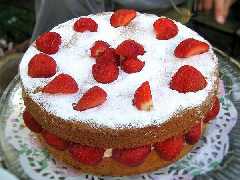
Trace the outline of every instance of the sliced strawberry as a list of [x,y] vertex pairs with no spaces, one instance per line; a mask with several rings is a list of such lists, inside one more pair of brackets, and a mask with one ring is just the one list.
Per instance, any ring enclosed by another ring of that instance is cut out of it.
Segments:
[[209,121],[214,119],[218,114],[220,110],[220,102],[217,96],[213,96],[212,101],[212,105],[208,112],[207,113],[204,120],[203,119],[204,123],[208,123]]
[[77,32],[83,32],[88,31],[93,32],[97,32],[98,26],[98,25],[93,19],[89,18],[81,18],[77,20],[74,24],[74,30]]
[[98,106],[102,104],[106,101],[107,95],[107,93],[101,88],[97,86],[95,86],[91,88],[85,93],[74,107],[75,110],[79,111],[83,111],[88,109],[91,108]]
[[141,84],[141,85],[135,92],[133,102],[133,106],[134,104],[137,108],[137,109],[146,111],[150,111],[152,109],[153,105],[151,91],[150,86],[148,81],[145,81],[145,82]]
[[143,163],[146,158],[151,151],[151,145],[145,145],[147,146],[135,147],[137,148],[121,149],[113,149],[112,154],[112,158],[123,164],[127,165],[128,166],[137,166]]
[[124,72],[129,73],[133,73],[140,72],[144,66],[145,64],[145,62],[143,62],[136,58],[128,58],[122,62],[121,67]]
[[96,63],[99,64],[99,63],[104,64],[113,63],[117,65],[117,67],[120,63],[120,62],[119,58],[120,59],[119,55],[116,54],[115,49],[111,48],[107,48],[109,49],[106,49],[104,53],[100,56],[96,58]]
[[157,39],[162,40],[167,40],[176,36],[178,32],[178,28],[176,24],[171,20],[167,18],[160,18],[154,22],[153,26],[155,31],[156,37]]
[[52,94],[56,94],[60,93],[67,94],[75,93],[79,90],[76,82],[70,75],[66,74],[60,74],[57,76],[44,87],[43,86],[42,92]]
[[110,63],[97,63],[92,66],[92,72],[94,79],[98,82],[106,84],[106,83],[110,83],[114,81],[118,78],[119,73],[119,69],[116,64]]
[[207,52],[209,49],[209,45],[206,43],[192,38],[188,38],[181,42],[176,48],[174,52],[175,56],[179,58],[187,58],[192,56],[201,54]]
[[191,128],[189,132],[185,134],[185,138],[186,142],[187,143],[192,145],[198,142],[200,138],[202,133],[203,123],[201,120],[200,122],[199,122]]
[[93,46],[92,46],[90,50],[91,50],[91,57],[96,57],[94,58],[101,56],[105,51],[107,49],[111,46],[106,42],[99,40],[100,41],[96,41]]
[[136,17],[136,11],[132,9],[120,9],[116,11],[112,14],[112,15],[110,19],[110,22],[113,27],[126,26]]
[[158,143],[155,144],[154,147],[156,151],[162,159],[166,160],[167,161],[171,161],[175,159],[180,153],[183,148],[184,144],[184,140],[183,136],[177,136],[168,139],[162,142]]
[[32,131],[36,133],[40,133],[42,130],[41,124],[40,126],[37,121],[33,118],[31,114],[25,109],[23,113],[23,119],[26,126]]
[[33,78],[47,78],[51,77],[56,74],[56,65],[57,67],[55,60],[51,57],[45,54],[41,53],[39,53],[32,57],[33,58],[29,61],[28,68],[28,75]]
[[61,37],[58,33],[54,32],[48,32],[44,33],[37,38],[36,42],[36,46],[38,50],[47,54],[55,54],[59,49],[59,47],[61,43]]
[[104,149],[100,148],[85,146],[78,144],[74,144],[69,147],[69,151],[73,159],[80,162],[84,164],[90,165],[94,165],[98,164],[101,161],[105,151]]
[[185,66],[180,67],[178,71],[174,74],[170,83],[170,88],[174,90],[176,90],[181,93],[194,92],[204,89],[207,85],[207,82],[203,76],[198,70],[193,67],[188,65],[183,65]]
[[42,136],[48,145],[52,146],[53,147],[58,150],[62,151],[67,149],[68,148],[68,144],[70,144],[57,136],[45,130],[42,131]]
[[131,39],[123,41],[116,49],[116,53],[121,56],[126,57],[137,57],[139,55],[143,55],[145,53],[144,48],[142,45],[133,40],[129,40]]

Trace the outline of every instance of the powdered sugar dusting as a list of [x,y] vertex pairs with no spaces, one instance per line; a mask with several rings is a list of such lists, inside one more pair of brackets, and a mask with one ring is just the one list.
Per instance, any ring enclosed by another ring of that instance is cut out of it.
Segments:
[[[152,25],[158,17],[154,15],[147,15],[138,13],[136,18],[132,21],[128,27],[123,27],[115,28],[110,25],[109,20],[112,13],[104,13],[104,15],[90,15],[98,24],[98,32],[90,32],[78,33],[73,31],[73,25],[76,19],[71,20],[56,27],[52,31],[58,32],[62,37],[62,43],[59,51],[55,54],[51,56],[57,61],[57,74],[64,73],[70,74],[77,82],[79,86],[79,92],[71,95],[50,95],[39,92],[35,92],[36,88],[44,86],[55,77],[46,79],[42,78],[32,78],[27,75],[28,63],[33,56],[39,52],[33,45],[29,47],[20,64],[20,74],[23,86],[34,101],[43,106],[48,112],[64,119],[84,122],[99,126],[104,126],[112,128],[135,127],[141,127],[160,124],[166,121],[179,110],[183,110],[187,108],[198,106],[207,98],[209,91],[211,91],[215,80],[213,74],[217,65],[217,59],[211,49],[206,53],[189,58],[186,60],[176,58],[173,54],[174,49],[182,40],[192,37],[200,40],[205,41],[202,37],[188,28],[178,23],[179,32],[177,36],[169,40],[156,40]],[[127,39],[133,39],[144,46],[146,53],[138,58],[145,62],[145,66],[140,73],[128,74],[120,70],[119,76],[117,80],[109,84],[103,84],[96,82],[93,78],[91,71],[92,66],[96,61],[90,57],[90,48],[96,40],[101,40],[106,41],[115,49],[119,43]],[[181,66],[187,64],[193,66],[199,70],[204,76],[208,83],[206,88],[195,93],[192,92],[183,94],[169,88],[169,83],[173,75]],[[96,85],[104,89],[108,95],[107,100],[103,105],[81,112],[73,110],[72,104],[77,102],[83,94],[91,87]],[[141,83],[149,80],[152,92],[154,106],[152,111],[146,112],[137,110],[132,104],[134,93]]]

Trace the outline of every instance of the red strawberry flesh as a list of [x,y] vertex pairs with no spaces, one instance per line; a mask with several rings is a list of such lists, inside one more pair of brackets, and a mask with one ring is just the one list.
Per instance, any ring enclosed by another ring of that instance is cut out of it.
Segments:
[[106,101],[107,95],[107,93],[101,88],[97,86],[95,86],[91,88],[85,93],[74,107],[74,109],[78,111],[82,111],[86,110],[90,108],[93,108],[102,104]]
[[61,43],[61,37],[58,33],[54,32],[48,32],[44,33],[37,38],[36,42],[36,46],[38,50],[47,54],[55,54],[59,49],[59,47]]
[[85,146],[77,144],[73,144],[75,145],[70,146],[69,151],[73,159],[78,161],[84,164],[91,165],[95,165],[99,163],[101,161],[105,150],[101,148],[97,148],[93,147]]
[[41,53],[39,54],[37,54],[34,56],[32,58],[29,62],[28,67],[28,75],[33,78],[47,78],[51,77],[56,74],[56,65],[57,67],[55,60],[51,57],[45,54]]
[[151,145],[145,145],[147,146],[135,147],[137,148],[121,149],[113,149],[112,156],[112,158],[123,164],[127,165],[128,166],[137,166],[143,163],[146,158],[151,151]]
[[203,89],[207,86],[207,82],[203,76],[198,70],[193,67],[188,65],[183,65],[185,66],[180,67],[176,73],[174,75],[170,83],[170,88],[174,90],[176,90],[181,93],[194,92],[196,92]]
[[201,136],[202,132],[202,127],[203,129],[202,125],[203,127],[202,121],[199,122],[190,129],[188,133],[185,134],[185,138],[186,142],[187,143],[192,145],[198,142]]
[[183,136],[175,136],[177,137],[172,137],[162,142],[158,143],[157,143],[154,145],[155,149],[161,158],[167,161],[171,161],[175,159],[180,153],[183,148],[184,144],[184,140]]
[[133,73],[140,72],[143,68],[145,64],[145,62],[143,62],[136,58],[128,58],[122,62],[121,67],[124,72],[129,73]]
[[98,25],[93,19],[89,18],[81,18],[77,20],[74,24],[74,30],[77,32],[86,32],[84,31],[96,32],[98,28]]
[[65,94],[69,94],[76,93],[78,90],[78,86],[76,82],[70,75],[66,74],[60,74],[57,76],[45,86],[43,87],[42,92],[52,94],[56,94],[60,93]]
[[147,81],[143,83],[142,83],[139,88],[135,91],[133,102],[133,105],[135,105],[137,109],[146,111],[150,111],[152,109],[153,105],[151,91],[150,86],[148,81]]
[[62,151],[67,149],[68,147],[68,143],[59,137],[45,130],[43,130],[42,133],[42,135],[47,144],[53,147],[58,150]]
[[90,50],[91,50],[91,57],[96,57],[94,58],[101,56],[106,50],[107,49],[108,49],[110,45],[106,42],[102,41],[98,40],[100,41],[96,41],[93,46],[92,46]]
[[133,40],[129,39],[124,41],[120,44],[118,46],[116,49],[116,53],[121,56],[126,57],[137,57],[139,55],[143,55],[145,53],[144,48],[142,45]]
[[136,17],[136,11],[131,9],[120,9],[116,11],[112,14],[112,15],[110,19],[110,22],[113,27],[126,26]]
[[40,133],[42,130],[41,124],[40,126],[39,124],[32,116],[27,110],[24,110],[23,115],[23,119],[26,126],[32,131],[36,133]]
[[212,101],[212,105],[208,112],[207,113],[205,117],[204,122],[206,123],[214,119],[218,114],[220,110],[220,102],[217,96],[213,96]]
[[112,63],[97,63],[92,66],[92,72],[94,79],[98,82],[103,83],[105,84],[110,83],[114,81],[118,78],[119,73],[119,69],[116,64]]
[[187,58],[192,56],[201,54],[207,52],[209,49],[209,45],[206,43],[192,38],[188,38],[181,42],[176,48],[174,52],[175,56],[179,58]]
[[157,39],[162,40],[167,40],[176,36],[178,32],[178,28],[176,24],[171,20],[167,18],[160,18],[153,23],[155,24],[153,24],[156,36]]

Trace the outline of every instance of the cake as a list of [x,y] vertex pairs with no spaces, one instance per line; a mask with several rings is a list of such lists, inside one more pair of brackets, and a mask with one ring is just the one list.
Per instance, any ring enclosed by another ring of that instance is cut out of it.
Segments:
[[19,69],[24,102],[26,109],[23,114],[25,125],[33,132],[37,134],[41,142],[54,157],[82,171],[98,175],[120,176],[136,174],[153,171],[173,163],[188,153],[199,140],[208,122],[217,115],[220,107],[217,96],[218,82],[218,62],[210,44],[195,32],[183,25],[165,17],[141,13],[127,9],[121,9],[114,12],[106,12],[72,19],[55,27],[49,32],[44,33],[28,48],[21,61]]

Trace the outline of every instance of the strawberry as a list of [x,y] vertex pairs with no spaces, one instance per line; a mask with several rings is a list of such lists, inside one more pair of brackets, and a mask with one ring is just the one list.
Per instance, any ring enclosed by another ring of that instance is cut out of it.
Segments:
[[78,144],[74,144],[69,147],[69,151],[73,159],[74,159],[84,164],[91,165],[95,165],[99,163],[101,161],[104,154],[105,150],[101,148],[91,147]]
[[95,41],[94,45],[90,48],[91,52],[91,57],[96,57],[94,58],[101,56],[104,52],[104,51],[110,47],[110,45],[106,42],[99,40],[100,41]]
[[145,53],[144,48],[142,45],[133,40],[129,40],[131,39],[123,41],[116,49],[116,53],[121,56],[128,57],[137,57],[139,55],[143,55]]
[[135,105],[137,109],[146,111],[150,111],[152,109],[153,105],[151,91],[150,86],[148,81],[145,81],[145,82],[141,84],[141,85],[135,92],[133,101],[133,105]]
[[115,65],[117,64],[111,63],[97,63],[92,66],[92,72],[94,79],[98,82],[106,84],[106,83],[110,83],[117,79],[119,74],[119,68]]
[[51,133],[46,130],[43,130],[42,132],[42,136],[48,145],[52,146],[53,147],[58,150],[62,151],[67,149],[68,148],[68,144],[70,144],[57,136]]
[[213,96],[212,101],[212,105],[208,112],[207,113],[204,120],[203,119],[204,123],[207,123],[211,120],[215,118],[218,114],[220,110],[220,102],[217,96]]
[[113,27],[126,26],[136,17],[136,11],[132,9],[120,9],[116,11],[112,14],[112,15],[110,19],[110,22]]
[[201,54],[207,52],[209,49],[209,45],[206,43],[192,38],[188,38],[181,42],[180,43],[176,48],[174,52],[175,56],[179,58],[187,58],[192,56]]
[[145,64],[145,62],[143,62],[136,58],[128,58],[122,62],[121,67],[124,72],[129,73],[133,73],[140,72],[144,66]]
[[151,145],[145,145],[147,146],[135,147],[137,148],[121,149],[113,149],[112,154],[112,158],[123,164],[130,166],[137,166],[143,163],[146,158],[151,151]]
[[28,64],[28,75],[33,78],[47,78],[51,77],[56,74],[56,65],[57,67],[55,60],[51,57],[45,54],[41,53],[39,53],[32,57]]
[[175,136],[177,137],[172,137],[162,142],[161,142],[154,144],[155,151],[158,153],[161,158],[167,161],[171,161],[175,159],[180,153],[183,148],[184,144],[184,140],[183,136]]
[[199,122],[191,128],[189,132],[185,134],[185,139],[187,143],[192,145],[198,142],[201,136],[202,132],[202,128],[203,124],[201,120],[200,122]]
[[74,107],[74,109],[78,111],[82,111],[86,110],[90,108],[93,108],[102,104],[106,101],[107,95],[107,93],[101,88],[97,86],[95,86],[86,91],[85,93]]
[[60,74],[57,76],[44,87],[43,86],[42,92],[51,94],[55,94],[59,93],[68,94],[75,93],[79,90],[78,86],[76,82],[70,75],[66,74]]
[[77,20],[74,24],[74,30],[77,32],[83,32],[88,31],[93,32],[97,32],[98,26],[98,25],[93,19],[89,18],[81,18]]
[[25,109],[23,113],[23,119],[26,126],[32,131],[36,133],[40,133],[42,130],[41,124],[40,126],[37,121],[33,118],[31,114]]
[[193,67],[188,65],[183,65],[185,66],[180,67],[178,71],[176,72],[172,78],[170,83],[170,87],[171,89],[176,90],[181,93],[194,92],[198,91],[205,88],[207,85],[207,83],[205,79],[202,74],[198,70]]
[[178,28],[176,24],[171,20],[167,18],[160,18],[156,20],[153,25],[155,31],[156,37],[157,39],[162,40],[167,40],[176,36],[178,32]]
[[59,47],[61,43],[61,37],[58,33],[54,32],[46,32],[44,33],[37,38],[36,42],[36,46],[38,50],[47,54],[55,54],[59,49]]
[[100,56],[96,58],[96,62],[97,64],[102,63],[106,64],[107,63],[113,63],[117,65],[121,64],[120,63],[120,59],[119,55],[116,54],[115,49],[111,48],[107,48],[109,49],[106,49],[104,53]]

